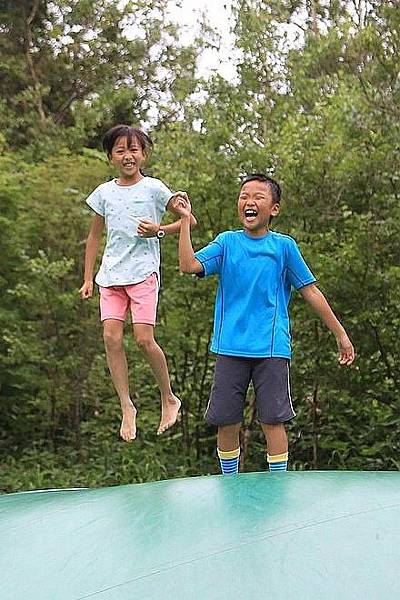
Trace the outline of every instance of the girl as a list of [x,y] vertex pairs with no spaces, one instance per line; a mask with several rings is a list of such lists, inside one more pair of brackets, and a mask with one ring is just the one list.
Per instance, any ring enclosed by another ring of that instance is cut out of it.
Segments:
[[[173,199],[187,196],[183,191],[173,194],[160,180],[145,176],[141,169],[152,146],[152,141],[142,130],[125,125],[117,125],[104,134],[103,147],[111,164],[117,169],[118,177],[99,186],[90,194],[86,201],[95,214],[93,218],[86,244],[84,282],[79,291],[82,299],[89,299],[93,293],[93,271],[104,225],[107,231],[107,239],[100,268],[95,280],[99,287],[100,295],[100,313],[103,326],[107,362],[113,383],[120,400],[122,411],[121,436],[126,442],[136,438],[136,410],[129,393],[127,362],[123,344],[123,331],[126,314],[131,311],[134,338],[149,363],[161,393],[161,418],[157,434],[162,434],[176,422],[181,403],[172,390],[165,355],[154,338],[154,331],[159,285],[160,241],[165,235],[180,232],[180,220],[165,226],[160,225],[165,209],[171,210]],[[194,226],[197,220],[193,217],[191,222]]]

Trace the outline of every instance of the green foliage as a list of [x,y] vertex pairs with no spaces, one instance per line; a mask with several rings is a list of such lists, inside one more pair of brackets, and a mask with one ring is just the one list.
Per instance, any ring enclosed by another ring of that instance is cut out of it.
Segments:
[[[159,416],[158,389],[127,328],[126,342],[132,387],[139,410],[139,439],[131,446],[118,441],[119,409],[105,363],[96,299],[84,304],[79,299],[85,238],[90,219],[83,200],[96,185],[110,176],[109,166],[97,149],[104,129],[118,120],[140,120],[160,100],[154,132],[155,148],[147,170],[175,189],[189,190],[199,225],[193,233],[194,247],[202,247],[222,230],[237,228],[236,201],[239,178],[245,172],[262,170],[283,182],[282,212],[273,227],[296,238],[322,289],[353,340],[358,354],[355,366],[347,370],[337,364],[334,339],[295,293],[291,307],[293,339],[292,388],[297,417],[289,427],[292,469],[399,469],[399,426],[400,252],[399,52],[400,20],[396,2],[358,3],[358,11],[348,10],[347,3],[237,1],[235,10],[237,47],[240,51],[237,82],[227,82],[218,75],[206,83],[194,77],[195,49],[178,46],[173,25],[163,26],[165,3],[134,3],[144,34],[129,41],[123,34],[122,21],[132,17],[131,5],[119,9],[116,3],[65,0],[54,3],[41,2],[32,22],[32,35],[38,49],[34,63],[39,80],[35,86],[24,55],[24,20],[33,8],[28,0],[1,13],[7,36],[0,41],[4,56],[1,81],[7,92],[0,106],[1,145],[23,148],[20,152],[6,152],[0,159],[1,254],[0,353],[0,446],[3,490],[115,484],[218,472],[215,456],[215,432],[202,421],[212,380],[214,358],[209,353],[216,281],[202,281],[179,273],[176,238],[163,241],[163,288],[160,299],[157,338],[166,352],[174,387],[184,401],[180,423],[167,436],[155,437]],[[245,470],[265,469],[265,444],[256,420],[250,392],[243,433]],[[84,91],[68,105],[69,94],[78,81]],[[288,25],[296,28],[296,50],[285,32]],[[40,101],[46,115],[41,123]]]
[[166,0],[115,2],[111,0],[39,0],[25,0],[17,3],[8,2],[0,13],[2,62],[0,84],[4,92],[0,112],[0,125],[10,148],[23,148],[27,141],[40,149],[45,156],[47,139],[47,156],[52,146],[61,144],[76,149],[84,145],[98,146],[103,132],[117,122],[140,122],[146,119],[150,108],[157,106],[160,114],[169,114],[192,91],[195,66],[194,48],[180,46],[178,28],[168,21]]

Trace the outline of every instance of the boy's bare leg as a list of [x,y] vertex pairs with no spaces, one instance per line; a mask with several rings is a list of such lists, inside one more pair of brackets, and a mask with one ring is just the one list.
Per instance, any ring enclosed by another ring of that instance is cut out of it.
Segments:
[[163,433],[175,424],[181,405],[181,400],[172,392],[166,358],[162,350],[154,338],[154,328],[152,325],[135,323],[133,326],[134,336],[139,348],[146,357],[152,370],[161,393],[161,418],[157,433],[159,435]]
[[235,450],[239,447],[240,443],[239,438],[239,434],[241,426],[241,423],[225,426],[219,426],[218,428],[217,443],[218,449],[224,452],[229,452]]
[[285,427],[283,423],[273,425],[269,424],[262,424],[261,425],[264,433],[267,445],[267,450],[268,454],[273,455],[277,455],[285,453],[288,451],[288,442]]
[[129,392],[128,371],[126,356],[123,344],[123,330],[124,324],[122,321],[114,319],[108,319],[103,322],[103,334],[106,351],[107,361],[113,383],[119,398],[122,410],[122,420],[120,430],[120,434],[124,441],[131,441],[135,439],[136,435],[136,409],[131,400]]

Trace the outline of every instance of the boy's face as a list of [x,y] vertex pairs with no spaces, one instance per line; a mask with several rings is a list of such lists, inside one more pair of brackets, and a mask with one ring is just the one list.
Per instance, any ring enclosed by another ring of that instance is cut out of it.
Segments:
[[240,191],[238,201],[238,214],[245,231],[250,235],[254,237],[265,235],[269,229],[268,227],[270,218],[278,215],[280,207],[279,204],[273,201],[269,184],[261,181],[253,180],[244,184]]
[[109,158],[110,162],[118,169],[120,177],[127,180],[136,180],[140,175],[140,167],[144,164],[146,157],[139,141],[136,137],[132,138],[131,144],[128,144],[128,137],[122,136],[116,140]]

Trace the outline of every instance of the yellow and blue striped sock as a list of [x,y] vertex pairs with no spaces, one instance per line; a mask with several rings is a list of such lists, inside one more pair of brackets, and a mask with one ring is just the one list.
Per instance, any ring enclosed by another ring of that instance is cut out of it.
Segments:
[[222,451],[217,447],[217,451],[220,463],[221,469],[223,475],[227,475],[238,474],[239,468],[240,447],[236,449],[231,451]]
[[274,455],[267,454],[267,460],[269,467],[269,472],[285,471],[287,470],[288,456],[288,452],[285,453]]

